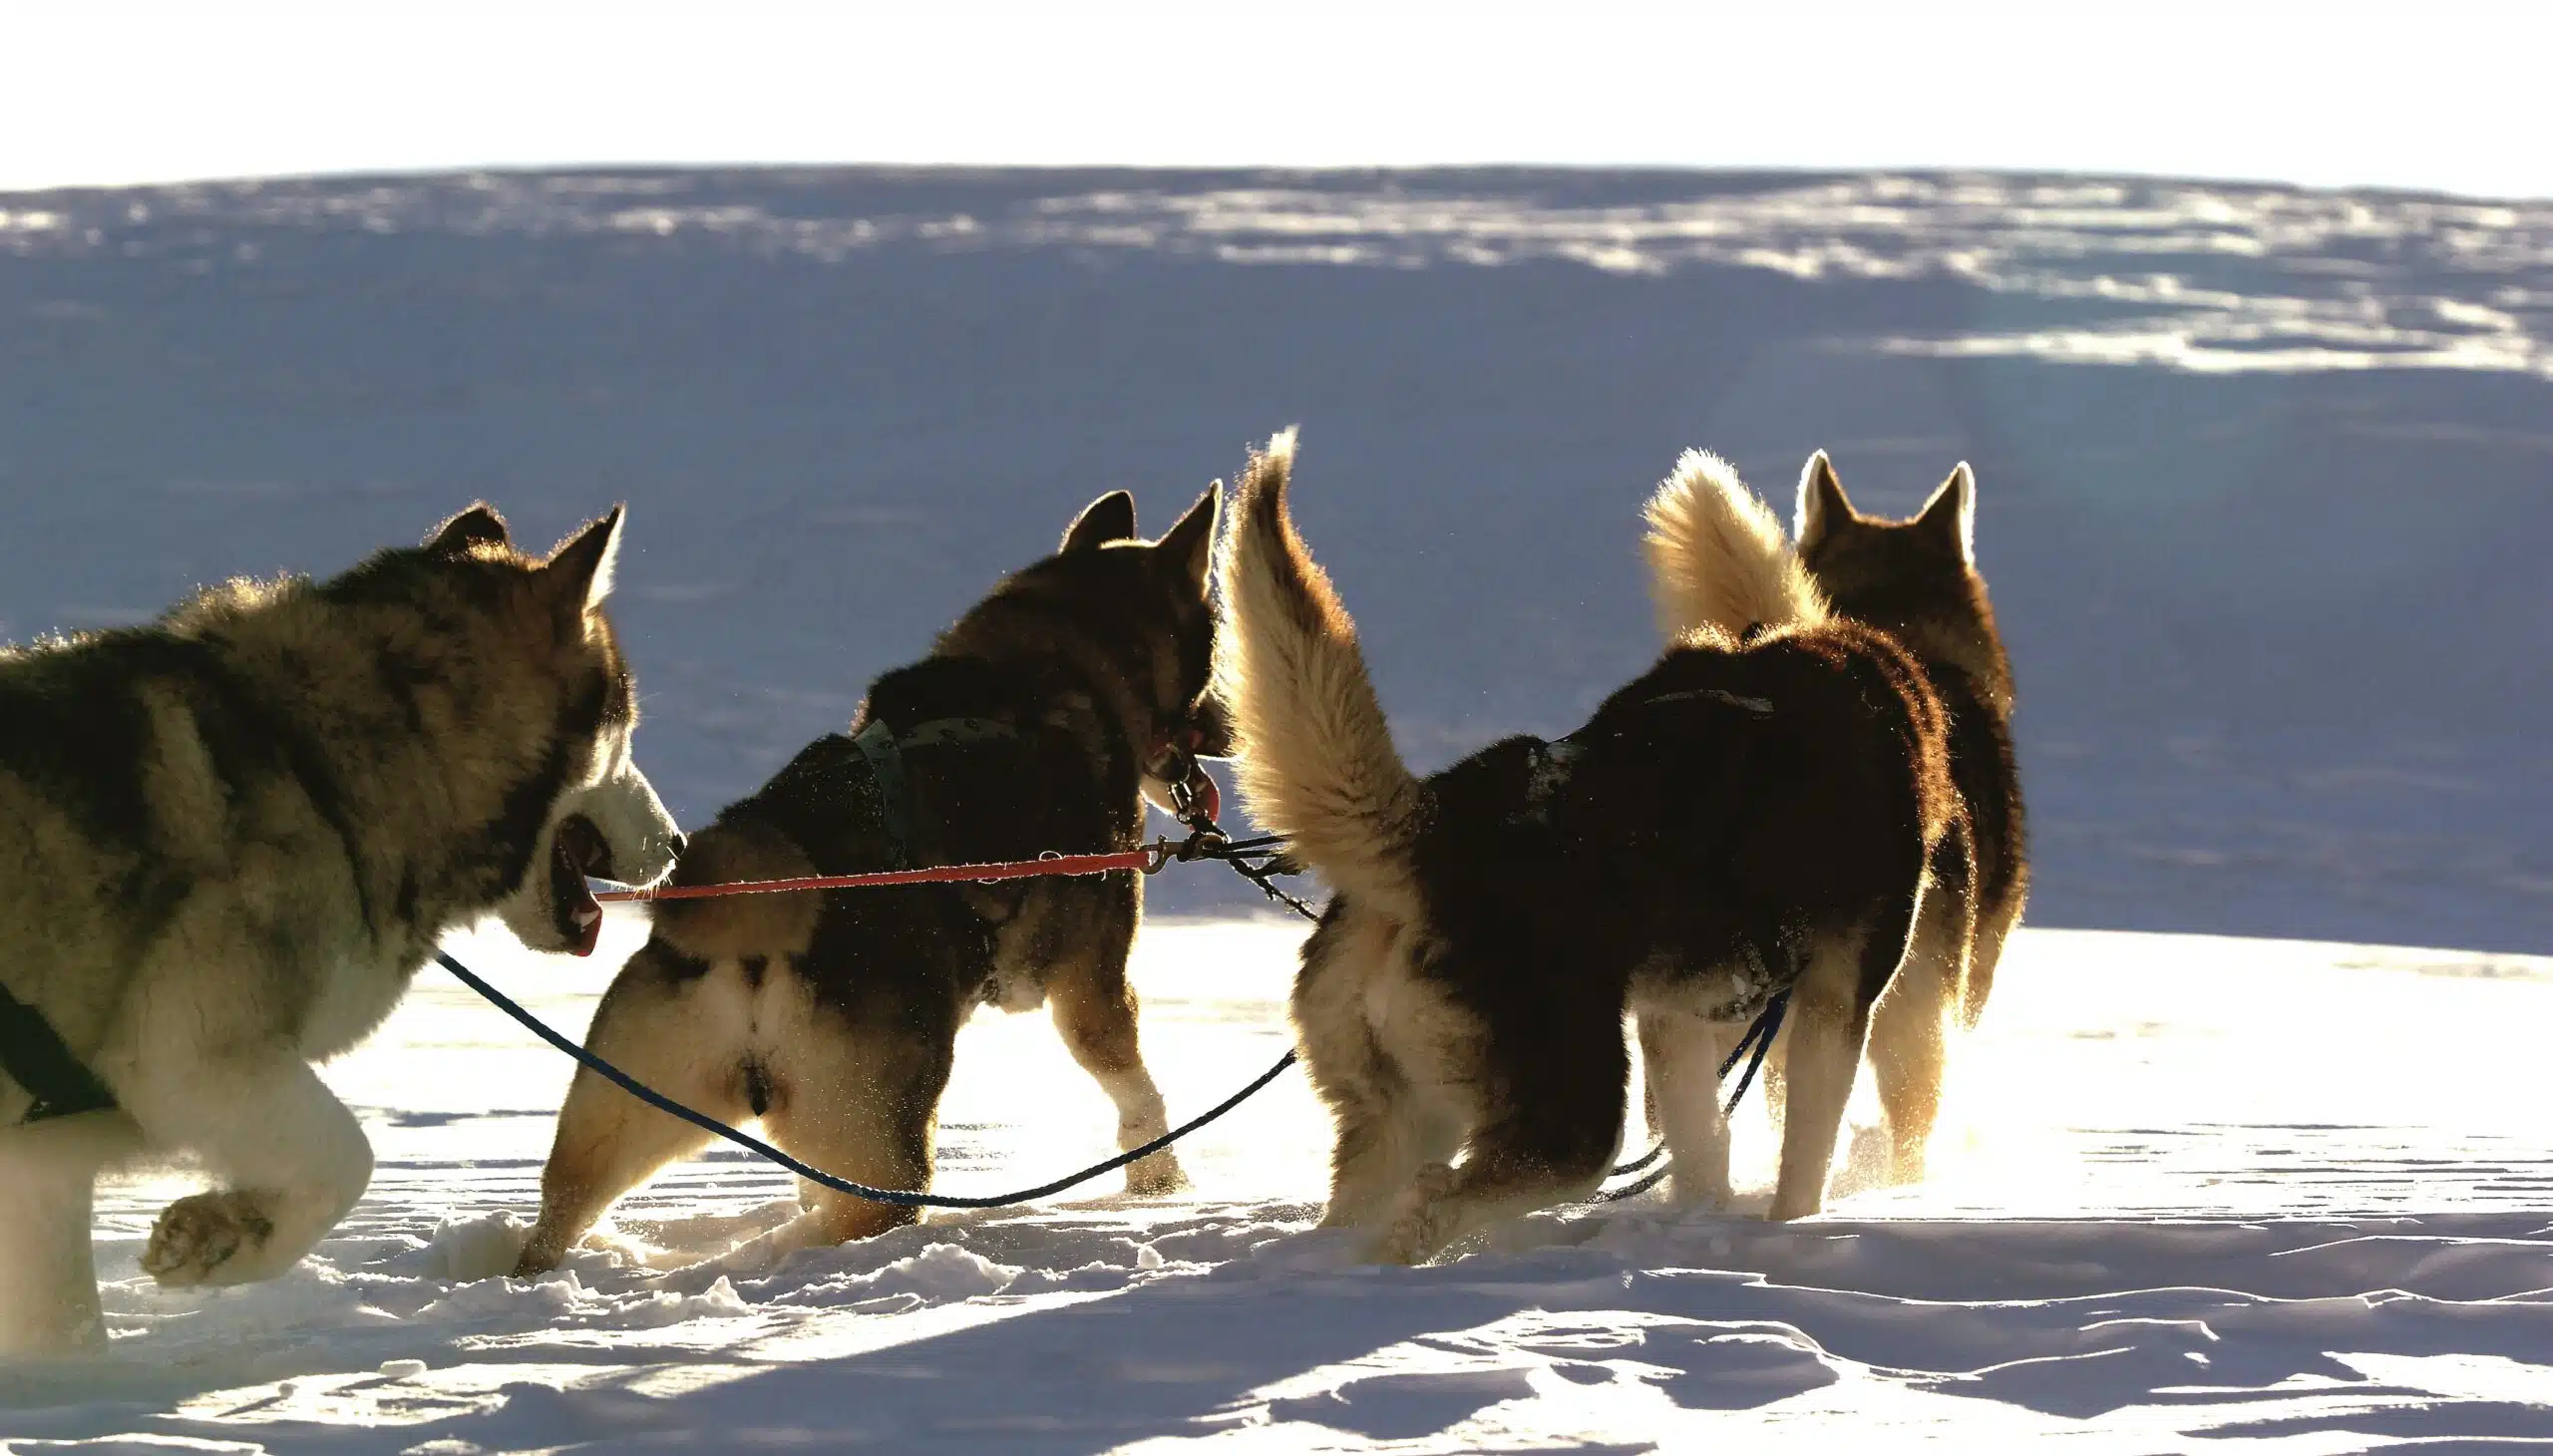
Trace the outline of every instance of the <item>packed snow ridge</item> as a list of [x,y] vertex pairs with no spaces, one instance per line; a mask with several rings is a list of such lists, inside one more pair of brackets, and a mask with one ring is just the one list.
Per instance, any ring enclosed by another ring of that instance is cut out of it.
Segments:
[[[883,245],[919,245],[948,251],[1127,250],[1241,263],[1410,268],[1563,262],[1620,274],[1665,274],[1702,265],[1769,270],[1800,279],[1957,280],[2015,299],[2010,326],[1880,338],[1889,352],[2171,367],[2205,373],[2395,369],[2481,370],[2553,378],[2553,291],[2516,281],[2553,271],[2553,203],[2470,201],[2224,184],[1973,175],[1873,175],[1814,179],[1647,176],[1641,195],[1602,196],[1584,180],[1532,174],[1474,174],[1510,183],[1497,190],[1464,187],[1462,174],[1212,175],[1145,184],[1141,175],[1059,174],[1052,187],[934,208],[881,196],[877,210],[846,206],[869,193],[828,186],[836,173],[779,171],[746,175],[478,176],[350,183],[244,182],[27,195],[0,210],[0,252],[57,255],[107,248],[199,252],[206,267],[255,255],[238,232],[327,230],[527,237],[602,234],[838,262]],[[2028,301],[2067,309],[2030,324]]]

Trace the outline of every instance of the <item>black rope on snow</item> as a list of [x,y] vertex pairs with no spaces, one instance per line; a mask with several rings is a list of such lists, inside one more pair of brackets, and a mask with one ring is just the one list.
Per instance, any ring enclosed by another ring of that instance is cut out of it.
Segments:
[[1297,1059],[1291,1050],[1259,1077],[1219,1105],[1146,1144],[1047,1184],[1003,1195],[980,1197],[947,1197],[872,1187],[823,1172],[758,1139],[696,1111],[654,1090],[550,1027],[444,951],[435,957],[451,973],[538,1036],[647,1104],[738,1145],[799,1176],[826,1188],[873,1202],[909,1207],[971,1210],[1003,1208],[1066,1190],[1164,1149],[1188,1134],[1219,1119],[1273,1081]]

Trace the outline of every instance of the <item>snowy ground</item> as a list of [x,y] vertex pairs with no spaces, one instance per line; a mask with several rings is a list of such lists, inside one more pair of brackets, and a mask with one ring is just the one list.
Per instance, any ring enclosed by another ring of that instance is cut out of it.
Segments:
[[[962,1217],[769,1267],[695,1265],[787,1207],[786,1181],[727,1155],[683,1166],[625,1205],[612,1238],[537,1283],[503,1278],[529,1211],[566,1065],[435,970],[375,1043],[328,1072],[370,1126],[383,1163],[369,1199],[312,1261],[278,1282],[210,1295],[163,1293],[136,1274],[140,1235],[177,1184],[118,1189],[100,1220],[115,1350],[104,1362],[0,1370],[1,1450],[415,1452],[785,1447],[1090,1452],[1202,1443],[1249,1451],[1774,1449],[1811,1434],[1870,1450],[1973,1450],[2056,1435],[2094,1452],[2210,1447],[2317,1452],[2493,1439],[2553,1447],[2553,1123],[2541,1093],[2541,1030],[2553,1021],[2553,961],[2371,947],[2033,930],[2019,938],[1987,1022],[1965,1049],[1931,1185],[1844,1196],[1824,1219],[1789,1227],[1642,1205],[1533,1217],[1471,1257],[1416,1272],[1358,1268],[1310,1225],[1322,1184],[1323,1123],[1297,1073],[1189,1145],[1195,1195],[1147,1205],[1107,1196],[1020,1213]],[[1151,1055],[1177,1114],[1217,1098],[1283,1048],[1281,996],[1297,931],[1276,922],[1159,922],[1137,949]],[[1010,1187],[1101,1153],[1109,1114],[1037,1017],[982,1017],[966,1032],[944,1122],[943,1189]],[[557,1024],[580,1030],[604,972],[476,937],[455,947]],[[1770,1131],[1751,1113],[1738,1155],[1768,1183]]]

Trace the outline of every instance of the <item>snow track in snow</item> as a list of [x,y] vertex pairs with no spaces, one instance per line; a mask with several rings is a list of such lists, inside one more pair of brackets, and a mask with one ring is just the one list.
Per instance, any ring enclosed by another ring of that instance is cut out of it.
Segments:
[[[565,1063],[433,971],[377,1041],[328,1073],[364,1113],[383,1158],[372,1194],[316,1257],[279,1281],[220,1293],[167,1293],[137,1275],[139,1239],[174,1182],[118,1189],[102,1214],[101,1257],[117,1343],[107,1358],[0,1371],[4,1448],[416,1452],[773,1446],[1079,1452],[1206,1442],[1237,1450],[1757,1450],[1812,1434],[1869,1449],[1963,1449],[2065,1435],[2091,1450],[2148,1451],[2210,1441],[2300,1452],[2553,1435],[2553,1150],[2532,1050],[2553,1018],[2553,962],[2377,947],[2031,930],[2018,938],[1983,1027],[1960,1047],[1932,1184],[1842,1195],[1824,1219],[1786,1227],[1645,1203],[1521,1220],[1463,1258],[1420,1271],[1362,1268],[1344,1236],[1315,1232],[1326,1128],[1301,1079],[1289,1076],[1193,1145],[1194,1195],[1141,1204],[1116,1197],[945,1220],[776,1264],[719,1253],[789,1212],[789,1180],[724,1154],[669,1170],[553,1276],[505,1279],[529,1216]],[[1294,928],[1266,922],[1155,923],[1137,948],[1150,1054],[1176,1112],[1212,1100],[1278,1047]],[[1102,1148],[1112,1119],[1040,1017],[981,1016],[965,1033],[944,1122],[942,1187],[993,1187],[1075,1163]],[[603,975],[595,966],[530,958],[487,935],[454,947],[568,1030],[580,1030]],[[1769,1185],[1772,1131],[1755,1110],[1740,1118],[1741,1185]],[[617,917],[603,964],[630,948],[635,924]]]

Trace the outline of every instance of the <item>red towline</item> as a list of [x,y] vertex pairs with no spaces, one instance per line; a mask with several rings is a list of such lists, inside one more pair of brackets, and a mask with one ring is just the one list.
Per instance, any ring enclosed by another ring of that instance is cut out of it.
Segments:
[[1168,847],[1158,845],[1134,850],[1104,854],[1062,855],[1049,854],[1035,860],[947,866],[836,876],[819,876],[747,882],[595,892],[593,899],[599,903],[644,902],[761,894],[942,883],[992,882],[1049,876],[1088,876],[1124,870],[1153,871],[1163,862]]

